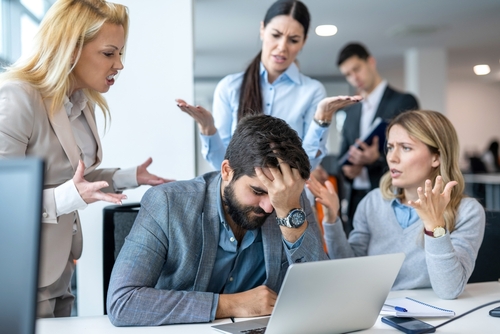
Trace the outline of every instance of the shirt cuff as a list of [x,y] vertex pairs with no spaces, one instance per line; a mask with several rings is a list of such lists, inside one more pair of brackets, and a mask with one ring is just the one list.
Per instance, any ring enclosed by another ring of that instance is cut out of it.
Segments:
[[325,240],[333,240],[335,234],[339,234],[344,232],[342,222],[339,216],[336,220],[333,224],[329,222],[327,222],[325,218],[322,223],[323,227],[324,235]]
[[215,320],[217,307],[218,306],[219,298],[219,294],[215,293],[212,295],[214,296],[212,304],[212,308],[211,312],[210,321],[211,321]]
[[115,190],[119,190],[133,188],[138,187],[137,176],[137,167],[131,167],[133,168],[123,169],[117,170],[113,175],[112,179],[113,181],[113,185]]
[[218,132],[214,133],[216,134],[210,135],[204,135],[200,133],[199,135],[201,144],[201,150],[202,154],[204,157],[208,156],[211,147],[216,147],[219,145],[220,137],[218,136]]
[[216,134],[210,135],[204,135],[200,133],[201,149],[201,153],[204,159],[208,161],[212,166],[216,170],[220,170],[221,164],[224,159],[226,148],[217,130]]
[[[309,129],[305,135],[303,142],[303,147],[306,153],[311,161],[312,169],[318,166],[321,160],[326,154],[326,144],[328,133],[329,128],[321,127],[314,122],[312,122]],[[320,156],[317,156],[318,150],[321,151]]]
[[283,239],[285,245],[288,249],[289,250],[294,250],[298,248],[301,244],[303,239],[304,239],[305,231],[304,232],[294,243],[292,243],[288,241],[283,237],[282,236],[282,241]]
[[81,210],[87,207],[88,204],[83,200],[78,191],[72,179],[59,186],[54,189],[54,195],[56,207],[56,212],[57,216],[70,213],[76,210]]

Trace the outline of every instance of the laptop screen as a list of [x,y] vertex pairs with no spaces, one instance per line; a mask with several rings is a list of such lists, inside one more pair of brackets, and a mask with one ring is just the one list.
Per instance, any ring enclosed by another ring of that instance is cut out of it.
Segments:
[[0,159],[0,315],[0,328],[2,333],[23,334],[35,334],[36,303],[38,276],[40,236],[40,230],[42,207],[43,177],[44,173],[42,160],[32,158],[7,160]]

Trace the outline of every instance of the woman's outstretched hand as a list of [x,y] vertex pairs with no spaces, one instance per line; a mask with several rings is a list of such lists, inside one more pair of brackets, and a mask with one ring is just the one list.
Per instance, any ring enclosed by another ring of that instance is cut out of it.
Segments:
[[176,99],[177,105],[181,110],[185,112],[189,115],[197,122],[200,132],[204,135],[209,136],[215,134],[217,130],[214,125],[214,120],[212,115],[209,111],[204,108],[200,106],[194,106],[189,104],[181,99]]
[[331,121],[333,114],[337,111],[350,105],[361,101],[362,97],[358,95],[354,96],[341,96],[327,97],[320,101],[317,107],[314,117],[315,119],[320,120]]
[[445,210],[450,200],[452,188],[459,183],[455,181],[450,181],[445,186],[441,176],[438,175],[433,189],[431,180],[427,179],[423,190],[420,186],[417,190],[418,197],[419,199],[415,201],[408,201],[408,205],[414,208],[424,224],[424,228],[428,231],[432,231],[437,227],[445,227],[445,222],[443,216]]
[[138,166],[137,171],[137,183],[140,185],[150,185],[154,186],[157,185],[174,181],[176,181],[172,179],[168,179],[162,178],[148,172],[147,168],[151,165],[152,161],[153,161],[151,157],[150,157],[142,164]]
[[327,223],[333,223],[337,220],[339,208],[340,208],[339,199],[333,185],[329,180],[325,181],[325,185],[322,185],[312,174],[306,184],[307,187],[315,197],[315,200],[323,205],[324,215]]
[[84,178],[84,174],[85,168],[84,164],[80,159],[77,169],[73,178],[73,181],[81,198],[88,204],[99,201],[104,201],[112,203],[121,205],[123,200],[127,199],[127,196],[123,194],[109,193],[105,193],[100,190],[109,186],[108,182],[104,181],[89,182]]

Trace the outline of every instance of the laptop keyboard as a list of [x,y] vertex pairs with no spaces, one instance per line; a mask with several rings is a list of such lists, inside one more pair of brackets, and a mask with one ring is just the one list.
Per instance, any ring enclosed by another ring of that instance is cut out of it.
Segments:
[[240,331],[240,333],[249,334],[260,334],[265,333],[266,327],[260,327],[262,328],[257,328],[253,329]]

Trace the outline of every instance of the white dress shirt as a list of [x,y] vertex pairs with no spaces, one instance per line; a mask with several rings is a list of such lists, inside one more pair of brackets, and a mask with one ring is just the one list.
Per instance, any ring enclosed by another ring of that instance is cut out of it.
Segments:
[[[360,138],[366,135],[375,117],[376,113],[384,92],[387,86],[387,81],[383,79],[371,93],[362,100],[362,107],[360,123]],[[366,167],[363,167],[361,173],[353,181],[353,189],[363,190],[367,190],[371,189],[371,184],[369,179],[368,170]]]
[[[303,141],[303,147],[310,160],[312,169],[318,166],[322,159],[327,153],[326,144],[329,129],[318,126],[313,120],[319,102],[326,97],[326,91],[323,85],[318,81],[302,74],[293,62],[272,84],[268,80],[268,72],[261,62],[260,67],[260,80],[263,103],[263,113],[285,120]],[[200,135],[202,146],[202,155],[215,169],[219,170],[225,154],[226,149],[238,124],[238,112],[240,92],[244,72],[227,75],[220,81],[215,89],[212,113],[217,131],[213,136]],[[319,150],[321,155],[316,156]]]

